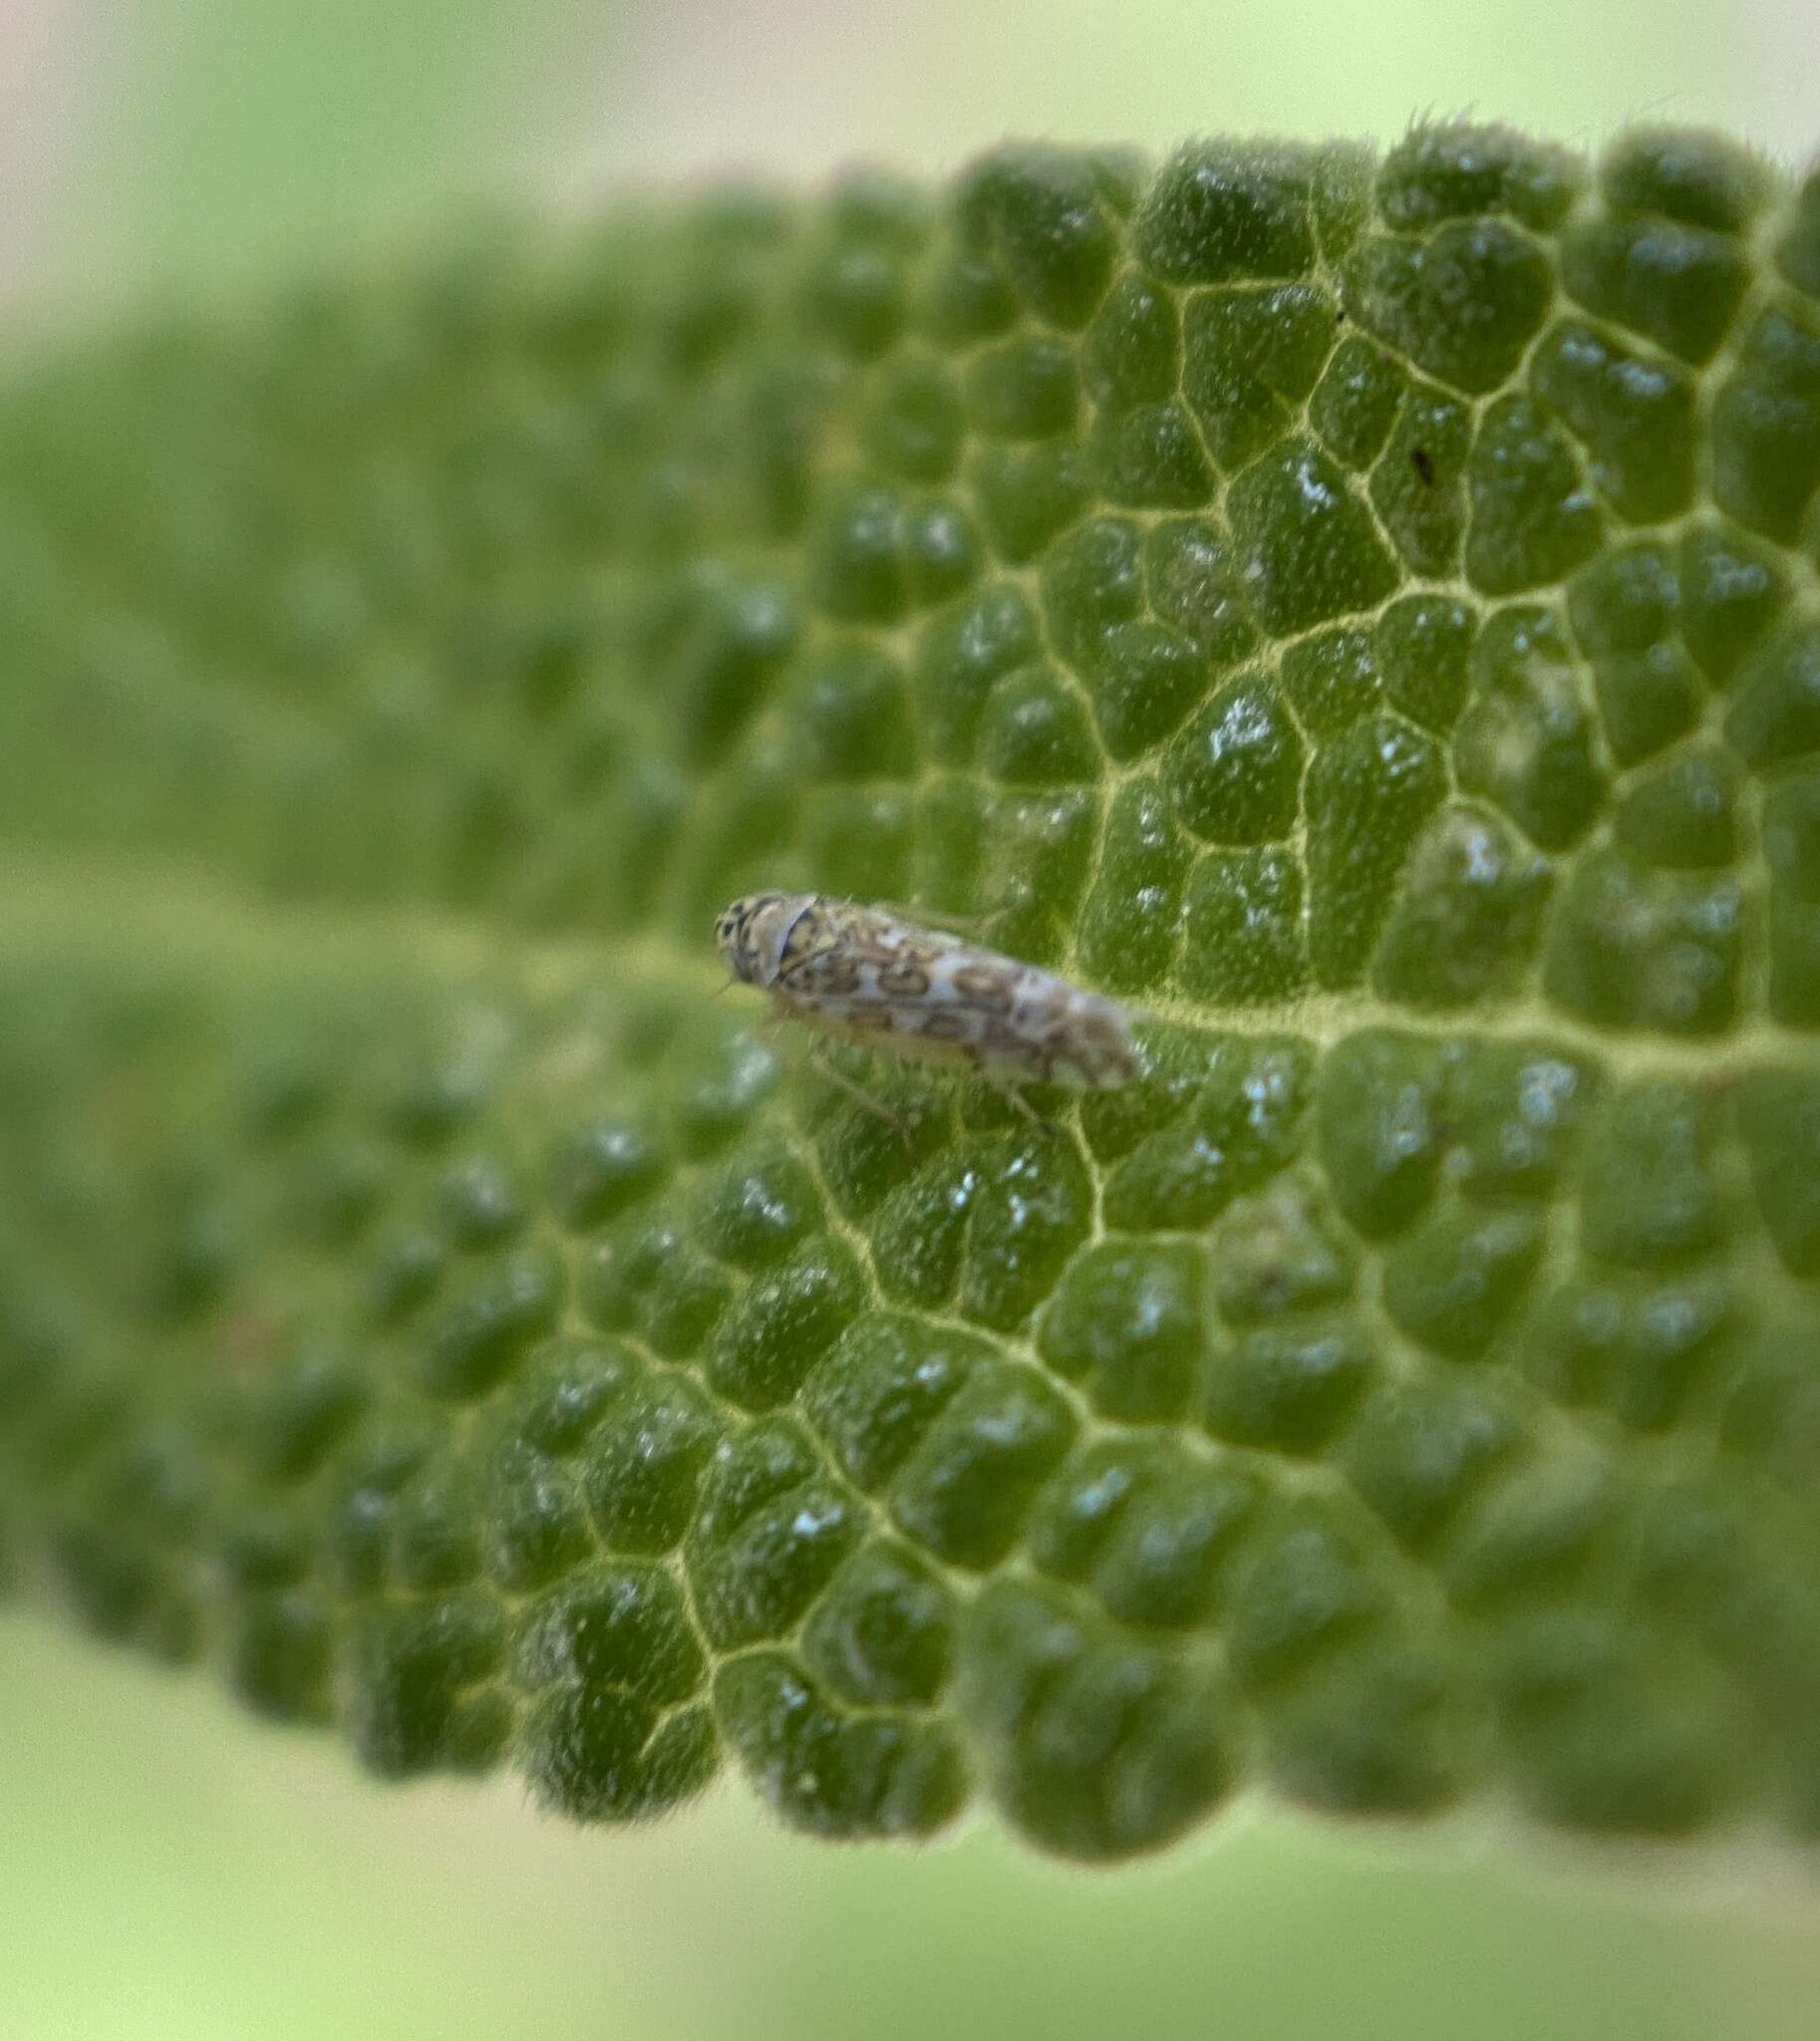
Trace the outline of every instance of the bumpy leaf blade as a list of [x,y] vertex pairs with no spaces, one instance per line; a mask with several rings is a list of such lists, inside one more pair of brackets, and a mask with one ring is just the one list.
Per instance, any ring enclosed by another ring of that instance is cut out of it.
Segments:
[[[520,231],[305,293],[263,316],[150,333],[19,380],[0,417],[0,1530],[12,1579],[115,1638],[215,1665],[265,1714],[333,1724],[384,1773],[519,1765],[545,1800],[584,1818],[631,1819],[686,1799],[730,1753],[789,1821],[834,1836],[927,1835],[981,1795],[1042,1848],[1096,1860],[1161,1846],[1253,1777],[1316,1807],[1414,1815],[1480,1795],[1586,1831],[1815,1830],[1820,1808],[1820,634],[1812,557],[1820,463],[1820,194],[1702,137],[1639,135],[1598,166],[1490,132],[1438,129],[1387,153],[1192,146],[1153,172],[1119,156],[1008,149],[939,200],[864,178],[810,204],[729,194],[558,240]],[[1142,1083],[1086,1100],[1038,1093],[1035,1125],[983,1088],[853,1064],[904,1136],[717,994],[711,916],[758,884],[925,904],[1141,1009]]]

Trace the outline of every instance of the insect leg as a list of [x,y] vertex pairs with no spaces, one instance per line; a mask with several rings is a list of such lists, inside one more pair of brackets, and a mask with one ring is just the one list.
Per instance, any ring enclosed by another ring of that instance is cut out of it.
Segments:
[[996,1094],[1035,1126],[1044,1127],[1047,1123],[1030,1103],[1019,1085],[1011,1081],[989,1075],[984,1079]]
[[908,1154],[913,1153],[908,1129],[903,1120],[853,1079],[849,1078],[832,1063],[828,1046],[820,1040],[812,1040],[808,1050],[809,1058],[816,1072],[833,1087],[842,1092],[864,1109],[892,1126]]

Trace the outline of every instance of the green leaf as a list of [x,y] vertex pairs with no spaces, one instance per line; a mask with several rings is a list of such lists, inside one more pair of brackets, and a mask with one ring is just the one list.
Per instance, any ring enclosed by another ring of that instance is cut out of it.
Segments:
[[[1151,172],[1123,156],[1008,148],[938,199],[874,175],[802,202],[732,192],[559,234],[512,228],[269,304],[77,349],[16,379],[0,417],[0,1541],[16,1588],[164,1659],[209,1661],[263,1714],[332,1726],[380,1773],[518,1767],[544,1802],[587,1820],[639,1818],[692,1796],[730,1755],[787,1822],[830,1837],[926,1836],[983,1799],[1041,1848],[1095,1861],[1157,1849],[1251,1781],[1317,1808],[1408,1817],[1491,1799],[1581,1832],[1820,1831],[1820,193],[1705,136],[1639,133],[1596,167],[1497,131],[1434,127],[1388,152],[1194,144]],[[1144,1077],[1088,1099],[1038,1090],[1035,1124],[981,1085],[843,1059],[830,1078],[720,984],[711,919],[755,886],[805,887],[975,918],[990,942],[1133,1002]]]

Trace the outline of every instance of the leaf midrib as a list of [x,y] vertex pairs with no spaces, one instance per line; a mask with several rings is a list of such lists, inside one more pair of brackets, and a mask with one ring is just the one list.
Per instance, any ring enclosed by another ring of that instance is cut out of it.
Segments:
[[671,981],[681,990],[711,998],[722,979],[707,941],[697,957],[653,930],[632,937],[524,936],[425,907],[361,907],[325,902],[263,900],[199,862],[176,858],[122,860],[69,855],[37,856],[8,847],[0,893],[0,969],[45,964],[103,962],[161,978],[206,973],[261,990],[288,980],[378,976],[404,981],[479,981],[536,996],[593,979]]
[[[608,991],[629,981],[706,1000],[728,988],[707,931],[695,946],[653,927],[633,934],[526,934],[455,915],[431,905],[381,906],[261,897],[197,860],[35,853],[7,846],[0,892],[0,969],[104,963],[145,980],[206,978],[268,993],[274,984],[368,979],[485,986],[539,1000],[589,985]],[[1724,1035],[1685,1038],[1608,1032],[1531,1000],[1463,1013],[1424,1014],[1352,989],[1236,1011],[1182,1000],[1146,1000],[1143,1011],[1160,1021],[1235,1037],[1296,1037],[1318,1048],[1377,1027],[1449,1042],[1468,1024],[1475,1039],[1519,1041],[1583,1055],[1632,1082],[1661,1076],[1717,1085],[1773,1060],[1811,1057],[1812,1040],[1764,1019]]]

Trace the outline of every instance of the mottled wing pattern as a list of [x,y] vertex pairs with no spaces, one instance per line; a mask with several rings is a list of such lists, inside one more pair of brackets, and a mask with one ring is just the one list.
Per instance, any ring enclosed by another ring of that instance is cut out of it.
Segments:
[[1028,964],[902,920],[884,910],[817,900],[796,917],[769,990],[784,1010],[830,1033],[905,1057],[971,1068],[1000,1083],[1045,1082],[1085,1090],[1123,1085],[1137,1074],[1124,1014],[1114,1004]]

